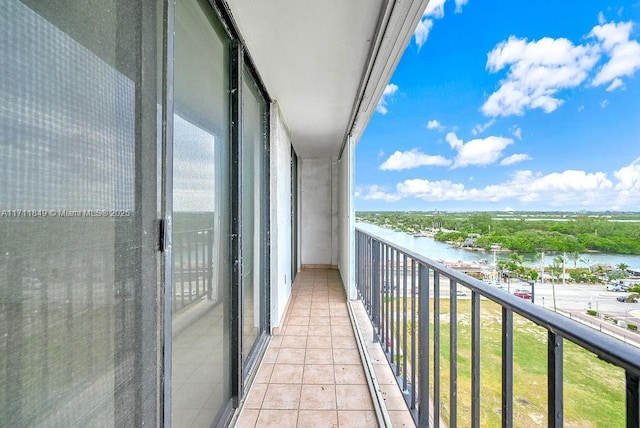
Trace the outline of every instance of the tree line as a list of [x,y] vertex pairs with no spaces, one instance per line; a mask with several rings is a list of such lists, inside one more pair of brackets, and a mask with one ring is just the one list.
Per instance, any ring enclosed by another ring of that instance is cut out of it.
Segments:
[[523,253],[542,251],[577,253],[584,252],[588,250],[619,254],[640,255],[640,223],[612,221],[605,216],[578,215],[564,216],[558,215],[563,221],[542,217],[527,217],[515,215],[507,217],[496,218],[494,214],[484,212],[476,213],[440,213],[436,214],[420,212],[358,212],[356,216],[359,220],[394,229],[398,229],[408,233],[432,233],[436,240],[466,245],[489,250],[493,244],[498,244],[503,248]]

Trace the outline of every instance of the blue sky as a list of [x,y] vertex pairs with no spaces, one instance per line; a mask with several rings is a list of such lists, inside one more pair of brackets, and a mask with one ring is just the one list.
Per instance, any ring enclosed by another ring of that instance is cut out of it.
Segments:
[[640,211],[640,1],[571,1],[543,0],[532,2],[505,0],[431,0],[356,150],[356,210],[549,210]]

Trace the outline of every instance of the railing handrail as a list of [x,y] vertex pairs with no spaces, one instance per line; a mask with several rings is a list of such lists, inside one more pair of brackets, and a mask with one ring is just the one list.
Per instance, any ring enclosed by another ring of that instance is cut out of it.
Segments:
[[503,306],[531,321],[597,355],[600,359],[618,366],[635,375],[640,377],[640,349],[547,309],[532,304],[510,294],[504,293],[481,281],[435,261],[418,253],[356,226],[357,231],[388,246],[436,271],[444,274],[458,283]]

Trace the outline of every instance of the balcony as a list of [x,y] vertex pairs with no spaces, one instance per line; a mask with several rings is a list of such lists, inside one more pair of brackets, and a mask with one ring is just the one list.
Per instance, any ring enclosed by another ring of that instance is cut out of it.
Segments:
[[[334,426],[496,426],[555,426],[611,423],[616,426],[636,427],[640,426],[639,405],[640,349],[546,309],[493,288],[488,285],[368,233],[356,229],[356,282],[359,300],[347,302],[336,270],[304,270],[296,280],[286,319],[281,334],[274,335],[244,405],[236,426]],[[575,401],[586,398],[589,407],[610,406],[616,420],[600,420],[588,413],[577,414]],[[610,391],[596,388],[597,380],[610,375],[612,384],[621,387]],[[576,353],[586,358],[585,366],[575,366]],[[529,376],[522,371],[523,360],[533,374]],[[536,337],[534,342],[523,341],[528,333]],[[490,352],[494,347],[500,350],[498,358]]]
[[[363,350],[357,342],[359,327],[371,328],[363,307],[347,301],[343,286],[337,271],[328,269],[303,269],[296,278],[286,318],[281,331],[274,335],[246,399],[235,427],[333,426],[356,427],[373,427],[381,420],[393,426],[412,426],[413,422],[382,351],[378,345],[369,341],[368,360],[362,359]],[[385,397],[386,407],[382,408],[371,394],[372,379],[371,372],[376,380],[376,387]],[[354,319],[359,326],[352,329]]]

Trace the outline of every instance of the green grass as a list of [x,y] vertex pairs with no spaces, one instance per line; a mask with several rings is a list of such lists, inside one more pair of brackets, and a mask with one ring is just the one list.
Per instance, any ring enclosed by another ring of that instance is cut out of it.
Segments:
[[[624,371],[599,359],[593,354],[565,340],[563,361],[564,375],[564,427],[616,427],[625,425],[625,390]],[[547,331],[522,317],[514,314],[513,397],[514,426],[531,427],[547,425]],[[481,305],[481,367],[480,371],[481,387],[481,426],[501,426],[501,367],[502,341],[501,308],[493,302],[483,301]],[[469,300],[458,300],[458,331],[457,360],[458,370],[457,417],[459,426],[471,426],[471,312]],[[441,349],[440,357],[441,377],[441,415],[445,422],[449,423],[449,358],[450,354],[449,331],[449,300],[442,300],[441,305]],[[430,354],[433,355],[433,325],[430,325]],[[433,392],[433,372],[430,376],[431,390]]]

